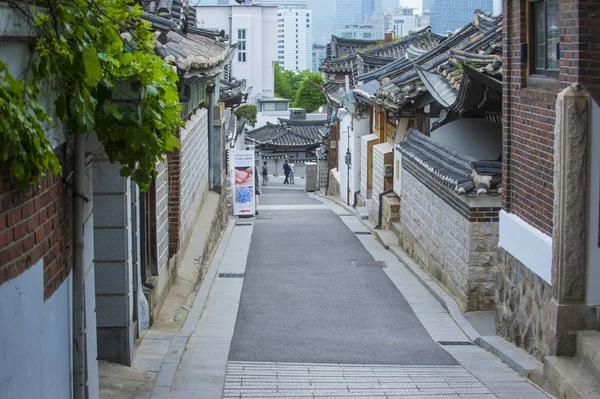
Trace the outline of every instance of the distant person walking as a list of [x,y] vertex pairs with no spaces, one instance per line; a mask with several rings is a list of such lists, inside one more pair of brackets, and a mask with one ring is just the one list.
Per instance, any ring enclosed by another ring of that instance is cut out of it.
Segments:
[[254,167],[255,188],[255,215],[259,214],[257,209],[259,204],[259,196],[261,195],[259,183],[258,170],[257,166]]
[[288,162],[288,160],[285,160],[283,167],[285,178],[283,185],[284,184],[289,184],[289,179],[291,171],[291,168]]
[[267,161],[264,161],[262,168],[262,174],[263,186],[266,186],[268,183],[268,174]]
[[294,184],[295,166],[294,161],[292,160],[289,166],[290,166],[290,183],[293,184]]

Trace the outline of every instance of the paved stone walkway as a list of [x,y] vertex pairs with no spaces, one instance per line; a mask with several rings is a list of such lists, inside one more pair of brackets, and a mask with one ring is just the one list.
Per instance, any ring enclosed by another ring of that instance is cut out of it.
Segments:
[[[294,187],[274,185],[263,189],[259,218],[238,219],[227,242],[209,298],[180,362],[161,366],[152,398],[194,399],[243,398],[429,398],[465,398],[548,399],[546,395],[487,351],[473,344],[425,287],[388,251],[381,246],[362,223],[345,209],[315,195],[308,195]],[[381,261],[385,267],[362,267],[352,262]],[[288,236],[295,238],[287,245]]]

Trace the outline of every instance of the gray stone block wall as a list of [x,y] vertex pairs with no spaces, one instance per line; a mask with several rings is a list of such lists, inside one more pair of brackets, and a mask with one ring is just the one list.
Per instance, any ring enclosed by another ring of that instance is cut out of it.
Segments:
[[522,348],[541,361],[549,352],[549,344],[551,335],[550,326],[550,313],[549,304],[552,298],[552,287],[520,262],[509,253],[501,248],[498,251],[498,269],[495,293],[495,314],[496,334]]
[[327,183],[327,177],[329,172],[328,165],[328,160],[326,159],[321,159],[323,160],[318,160],[317,164],[318,172],[318,188],[319,190],[324,189],[322,190],[326,189]]
[[180,128],[181,166],[181,193],[180,200],[181,204],[180,237],[185,237],[189,222],[195,215],[197,209],[192,209],[197,195],[202,194],[199,189],[204,186],[206,191],[208,187],[208,111],[203,108],[199,108],[186,124],[185,128]]
[[169,190],[168,173],[166,161],[157,163],[156,192],[156,232],[157,242],[158,272],[167,265],[169,252],[169,240],[168,231],[169,227],[168,220],[168,198]]
[[400,217],[403,234],[401,238],[402,246],[415,260],[444,285],[456,296],[463,310],[488,310],[493,308],[496,275],[498,235],[498,222],[471,222],[402,167],[401,176],[402,184]]

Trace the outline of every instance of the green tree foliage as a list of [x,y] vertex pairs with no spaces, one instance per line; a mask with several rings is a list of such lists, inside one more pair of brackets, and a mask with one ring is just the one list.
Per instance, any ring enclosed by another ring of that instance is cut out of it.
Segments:
[[294,100],[302,82],[307,78],[316,74],[308,70],[299,71],[283,70],[279,64],[275,64],[274,73],[274,84],[275,96],[291,100]]
[[318,72],[309,72],[303,80],[296,94],[295,100],[292,104],[293,107],[306,109],[307,113],[313,112],[321,106],[326,104],[327,100],[321,90],[316,85],[323,83],[324,81],[323,77]]
[[250,126],[254,127],[257,122],[257,110],[256,106],[252,105],[243,105],[236,109],[234,115],[238,118],[243,118],[247,121]]
[[[46,173],[61,174],[61,168],[45,135],[43,126],[61,123],[68,133],[80,134],[96,132],[111,161],[122,163],[122,176],[130,176],[145,190],[150,184],[156,163],[165,151],[171,151],[179,145],[176,134],[182,124],[176,83],[178,78],[173,69],[154,53],[155,36],[148,23],[140,19],[143,14],[141,7],[132,0],[36,0],[29,3],[14,2],[10,4],[27,17],[38,34],[33,46],[35,53],[30,66],[30,79],[17,79],[10,75],[5,63],[0,62],[0,140],[5,144],[0,150],[0,162],[8,164],[12,177],[24,187],[31,183],[37,183]],[[121,89],[126,81],[139,88],[136,101],[124,101]],[[44,93],[50,90],[57,98],[52,105],[42,106],[42,84]],[[48,115],[55,115],[55,120]]]

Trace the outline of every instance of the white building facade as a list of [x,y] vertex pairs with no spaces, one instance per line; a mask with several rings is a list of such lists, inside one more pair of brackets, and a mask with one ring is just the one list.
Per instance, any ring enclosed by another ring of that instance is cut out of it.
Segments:
[[283,69],[299,71],[304,70],[311,70],[313,65],[313,54],[312,50],[313,36],[313,27],[312,10],[309,10],[305,2],[303,6],[291,6],[279,7],[277,12],[278,24],[277,48],[278,54],[278,61]]
[[247,87],[253,87],[246,103],[256,105],[258,99],[264,97],[274,97],[274,63],[278,61],[277,52],[277,7],[268,5],[256,5],[204,6],[202,4],[197,7],[198,25],[203,28],[224,30],[228,36],[231,44],[238,44],[238,51],[231,64],[231,75],[237,78],[246,79]]

